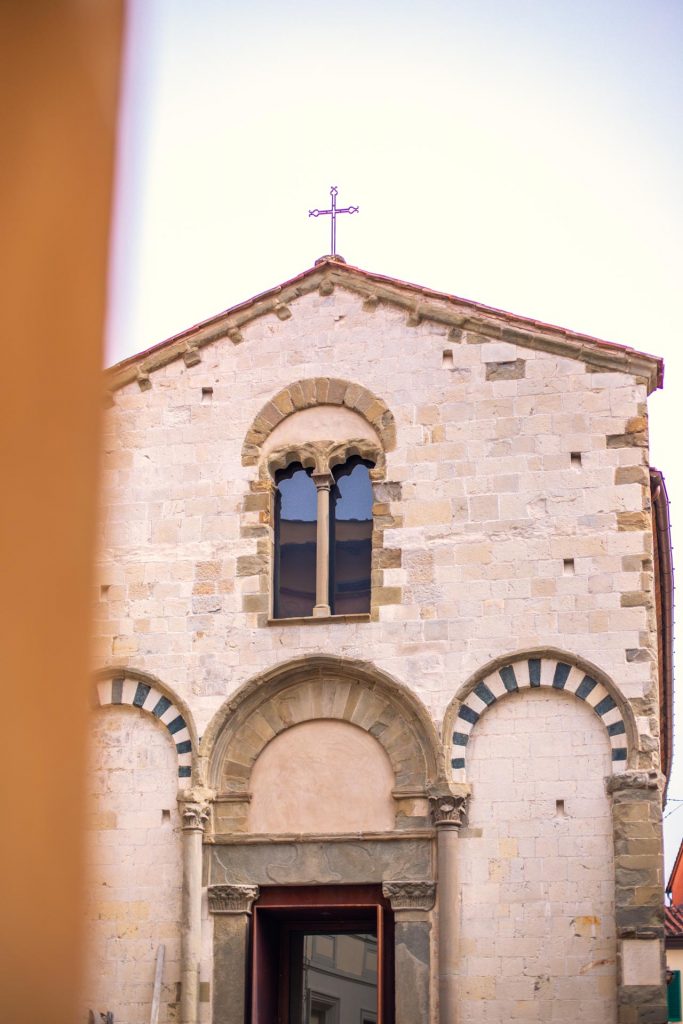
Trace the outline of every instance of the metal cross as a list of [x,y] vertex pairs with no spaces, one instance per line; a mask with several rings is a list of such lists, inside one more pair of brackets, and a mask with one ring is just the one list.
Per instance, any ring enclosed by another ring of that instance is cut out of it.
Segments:
[[336,215],[346,213],[352,214],[359,211],[359,206],[351,206],[344,208],[337,208],[336,201],[338,190],[336,186],[332,186],[330,190],[331,200],[331,208],[326,210],[314,209],[309,211],[309,217],[317,217],[323,215],[331,215],[331,255],[336,255]]

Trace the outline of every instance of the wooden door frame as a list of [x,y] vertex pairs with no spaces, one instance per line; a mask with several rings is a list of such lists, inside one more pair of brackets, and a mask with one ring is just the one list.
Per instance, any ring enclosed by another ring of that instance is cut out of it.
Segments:
[[[381,885],[335,885],[329,886],[262,887],[258,900],[254,902],[250,963],[250,1008],[248,1019],[254,1024],[263,1024],[269,1007],[277,1006],[278,1024],[283,1024],[289,1018],[289,975],[288,946],[284,936],[293,930],[307,929],[324,933],[358,930],[359,926],[370,926],[378,941],[377,1000],[377,1024],[394,1024],[393,990],[394,947],[393,938],[393,914],[389,900],[382,893]],[[267,932],[275,927],[284,930],[278,955],[277,978],[263,961]],[[270,995],[264,994],[263,986],[271,986]],[[277,985],[277,994],[274,1000],[273,985]]]

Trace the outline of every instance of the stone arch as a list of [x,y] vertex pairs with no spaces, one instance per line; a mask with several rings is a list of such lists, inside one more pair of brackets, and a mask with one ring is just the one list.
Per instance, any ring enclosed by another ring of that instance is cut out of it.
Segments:
[[314,474],[325,474],[354,456],[370,461],[373,465],[370,479],[377,480],[383,479],[385,468],[384,452],[374,443],[366,439],[351,439],[338,442],[312,442],[301,444],[280,446],[269,453],[264,466],[273,481],[278,470],[286,469],[292,462],[300,462],[304,468],[310,468]]
[[457,782],[467,782],[467,745],[474,726],[487,709],[500,700],[520,691],[539,687],[564,691],[587,703],[601,720],[609,738],[613,772],[618,773],[634,766],[637,746],[637,734],[632,711],[611,680],[596,666],[585,660],[558,650],[543,648],[498,658],[471,676],[448,706],[444,722],[444,737],[451,737],[450,760],[451,780]]
[[311,656],[278,665],[249,682],[227,701],[214,717],[201,741],[201,758],[206,771],[207,785],[230,806],[229,817],[233,830],[243,831],[246,823],[251,772],[257,759],[271,739],[292,726],[320,719],[344,721],[359,727],[374,737],[385,750],[394,772],[397,816],[411,817],[410,809],[416,800],[424,802],[436,786],[443,782],[438,738],[430,717],[418,698],[405,687],[368,663],[326,656]]
[[242,450],[242,465],[257,465],[262,444],[275,427],[291,414],[315,406],[343,406],[360,414],[376,431],[381,441],[384,451],[392,450],[396,443],[396,426],[394,417],[384,401],[359,384],[336,378],[310,378],[292,383],[278,393],[264,405],[253,421],[246,435]]
[[179,788],[190,787],[193,772],[194,756],[198,746],[195,727],[188,707],[172,690],[152,675],[134,669],[110,667],[102,670],[96,674],[96,702],[99,707],[116,706],[127,706],[135,707],[150,714],[166,727],[175,746],[178,768]]

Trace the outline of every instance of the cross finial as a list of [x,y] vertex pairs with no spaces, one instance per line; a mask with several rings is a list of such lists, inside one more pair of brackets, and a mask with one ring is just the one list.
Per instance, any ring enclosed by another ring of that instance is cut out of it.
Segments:
[[351,206],[344,208],[337,208],[336,201],[338,190],[336,186],[330,187],[331,204],[331,208],[326,210],[314,209],[309,211],[309,217],[317,217],[323,215],[331,215],[331,250],[330,255],[336,256],[336,215],[344,213],[352,214],[359,211],[359,206]]

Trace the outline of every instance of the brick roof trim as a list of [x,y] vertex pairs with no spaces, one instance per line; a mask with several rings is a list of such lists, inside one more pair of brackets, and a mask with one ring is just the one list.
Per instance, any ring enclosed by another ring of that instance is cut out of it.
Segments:
[[674,946],[678,947],[683,945],[683,906],[664,906],[665,941],[667,946]]
[[190,365],[200,361],[199,349],[224,337],[236,344],[242,342],[241,328],[259,316],[273,314],[284,320],[292,315],[288,303],[319,288],[323,294],[330,294],[336,285],[363,295],[367,309],[372,309],[382,302],[406,309],[409,325],[416,326],[423,321],[436,321],[453,328],[455,341],[462,330],[480,334],[492,340],[499,340],[580,360],[599,370],[621,372],[645,378],[649,393],[663,385],[664,359],[628,347],[488,306],[342,263],[333,257],[323,257],[311,268],[283,283],[230,308],[108,368],[105,372],[106,385],[111,392],[137,379],[142,388],[150,386],[149,373],[181,357]]

